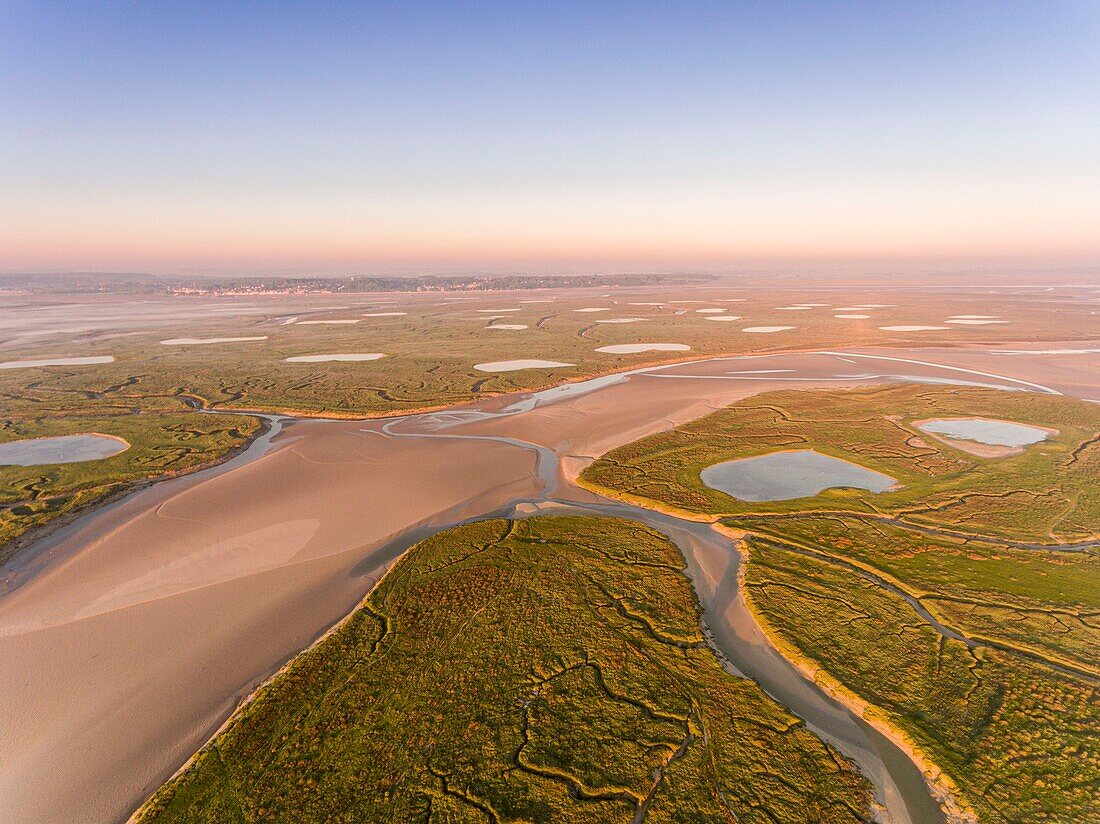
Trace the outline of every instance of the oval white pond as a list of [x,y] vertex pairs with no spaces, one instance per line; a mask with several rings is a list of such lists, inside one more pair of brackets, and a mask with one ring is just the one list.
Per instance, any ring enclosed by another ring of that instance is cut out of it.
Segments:
[[0,465],[32,466],[89,461],[103,459],[121,453],[131,446],[122,438],[95,433],[26,439],[0,444]]
[[1001,446],[1019,448],[1045,440],[1055,432],[1038,427],[994,419],[974,418],[961,418],[959,419],[938,419],[919,422],[914,425],[923,431],[953,439],[966,440],[992,446]]
[[800,449],[728,461],[705,468],[699,475],[705,485],[743,501],[756,502],[784,500],[812,496],[828,488],[856,488],[876,492],[883,492],[895,486],[896,479],[849,462],[807,449]]
[[548,368],[561,368],[575,365],[568,363],[537,359],[519,359],[506,361],[490,362],[475,364],[474,369],[483,372],[494,373],[516,371],[527,369]]
[[314,355],[294,356],[286,358],[285,361],[291,363],[349,362],[360,362],[377,360],[385,357],[384,353],[339,353],[335,354],[322,354]]
[[649,351],[690,351],[691,347],[685,344],[669,343],[638,343],[634,344],[622,344],[610,345],[597,348],[595,351],[602,353],[617,354],[626,354],[641,353]]

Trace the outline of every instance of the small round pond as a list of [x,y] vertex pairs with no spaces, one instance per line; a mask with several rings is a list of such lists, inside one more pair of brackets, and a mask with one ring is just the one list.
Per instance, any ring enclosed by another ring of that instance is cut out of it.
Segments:
[[705,485],[743,501],[756,502],[786,500],[815,495],[828,488],[856,488],[876,492],[886,491],[896,486],[896,479],[849,462],[807,449],[771,453],[755,457],[727,461],[706,468],[699,474]]
[[0,465],[33,466],[98,460],[118,454],[129,448],[130,444],[121,438],[95,433],[18,440],[0,444]]
[[914,425],[923,431],[953,439],[973,441],[984,445],[1019,448],[1043,441],[1056,432],[1034,426],[1000,420],[980,418],[960,418],[956,419],[937,419],[918,422]]

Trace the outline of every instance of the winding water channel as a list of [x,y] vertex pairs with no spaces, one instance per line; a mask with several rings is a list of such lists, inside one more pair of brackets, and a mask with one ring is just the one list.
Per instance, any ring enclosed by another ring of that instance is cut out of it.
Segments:
[[[769,643],[742,600],[737,577],[742,557],[734,542],[707,523],[700,523],[600,496],[573,483],[563,472],[555,452],[540,444],[499,436],[452,433],[447,431],[473,421],[497,417],[493,413],[471,414],[431,413],[389,422],[381,428],[387,435],[412,438],[485,439],[531,450],[537,455],[537,474],[542,488],[534,497],[513,501],[506,507],[485,517],[521,518],[552,514],[567,514],[622,518],[639,522],[667,536],[679,548],[703,611],[704,632],[721,661],[732,673],[755,680],[768,695],[805,721],[808,727],[855,761],[874,786],[876,799],[884,810],[883,821],[899,824],[944,822],[944,815],[931,794],[920,770],[898,747],[803,674]],[[398,546],[410,545],[403,537]]]
[[707,523],[686,520],[600,497],[572,483],[582,465],[609,449],[770,389],[909,381],[978,384],[1016,391],[1059,391],[1052,387],[998,374],[907,358],[829,352],[712,359],[622,373],[529,394],[488,400],[465,408],[373,421],[309,421],[270,416],[268,431],[245,452],[217,468],[150,486],[50,534],[19,555],[0,580],[0,760],[0,820],[63,820],[78,808],[89,821],[121,821],[203,743],[252,689],[351,610],[406,549],[430,534],[473,519],[571,513],[634,519],[668,536],[680,548],[702,607],[707,636],[729,669],[757,681],[765,691],[857,763],[874,785],[885,821],[918,824],[943,820],[920,771],[902,751],[810,680],[771,646],[745,607],[736,582],[740,556],[734,543]]

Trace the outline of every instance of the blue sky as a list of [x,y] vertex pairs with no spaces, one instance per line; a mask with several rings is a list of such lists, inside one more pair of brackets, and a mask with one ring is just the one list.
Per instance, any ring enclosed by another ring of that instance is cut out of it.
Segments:
[[224,4],[0,2],[0,269],[263,270],[485,267],[714,268],[780,260],[969,260],[1100,261],[1100,4],[1092,2],[837,3],[522,3]]

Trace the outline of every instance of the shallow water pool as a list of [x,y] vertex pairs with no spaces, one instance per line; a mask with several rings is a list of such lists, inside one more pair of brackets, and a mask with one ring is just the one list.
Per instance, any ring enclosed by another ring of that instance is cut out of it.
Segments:
[[856,488],[876,492],[883,492],[895,486],[896,479],[849,462],[807,449],[777,452],[755,457],[727,461],[706,468],[699,474],[705,485],[743,501],[754,502],[785,500],[815,495],[828,488]]
[[27,439],[0,444],[0,465],[33,466],[64,463],[72,463],[103,459],[125,451],[131,445],[123,439],[95,433]]

